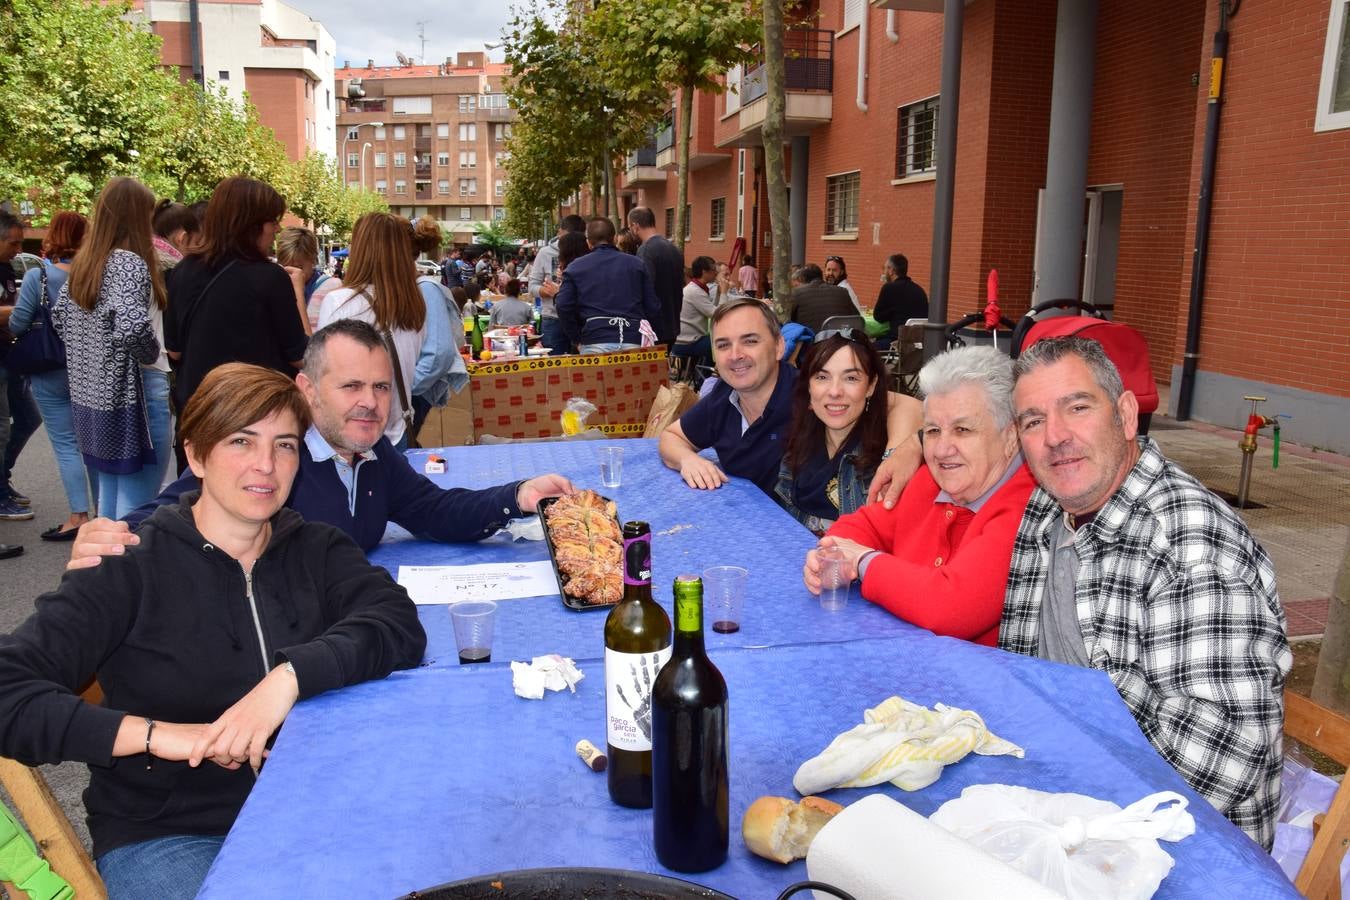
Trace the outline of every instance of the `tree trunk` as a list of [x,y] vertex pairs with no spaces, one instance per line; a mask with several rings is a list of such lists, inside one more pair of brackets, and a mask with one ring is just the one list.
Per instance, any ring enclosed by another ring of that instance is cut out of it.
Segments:
[[605,150],[604,165],[604,188],[605,194],[604,215],[614,223],[616,232],[620,229],[615,193],[615,182],[613,160],[613,155],[608,145]]
[[679,143],[677,201],[675,212],[675,229],[674,242],[683,254],[685,244],[686,222],[686,209],[688,193],[689,159],[691,139],[693,98],[695,89],[692,84],[687,84],[682,87],[680,94],[678,136]]
[[1350,544],[1348,544],[1333,588],[1327,622],[1312,690],[1312,700],[1342,714],[1350,715]]
[[771,286],[776,309],[781,319],[786,317],[790,292],[789,270],[791,250],[791,232],[788,193],[783,153],[786,108],[783,0],[766,0],[763,4],[765,77],[766,81],[766,114],[762,128],[771,227],[772,255]]
[[601,165],[597,164],[592,164],[590,188],[591,194],[591,217],[597,217],[601,215],[600,209],[601,173]]

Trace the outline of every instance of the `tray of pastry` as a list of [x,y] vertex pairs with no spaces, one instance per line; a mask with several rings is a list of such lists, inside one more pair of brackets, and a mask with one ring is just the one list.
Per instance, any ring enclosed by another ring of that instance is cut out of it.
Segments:
[[543,499],[537,504],[544,528],[545,542],[548,548],[564,605],[574,610],[608,609],[623,598],[622,569],[622,535],[614,502],[590,490],[583,490],[573,494]]

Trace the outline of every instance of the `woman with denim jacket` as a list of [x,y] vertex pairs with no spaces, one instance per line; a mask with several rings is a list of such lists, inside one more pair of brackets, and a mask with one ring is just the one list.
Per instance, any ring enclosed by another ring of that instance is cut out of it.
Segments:
[[861,329],[846,328],[819,332],[801,364],[801,375],[794,386],[793,421],[774,496],[788,512],[818,535],[824,533],[840,515],[851,513],[866,504],[868,489],[886,447],[888,400],[881,358]]
[[[989,346],[953,349],[929,361],[920,372],[920,387],[924,400],[923,452],[925,463],[908,483],[893,510],[874,503],[835,521],[819,544],[843,552],[843,577],[861,579],[861,596],[909,622],[939,634],[993,646],[997,641],[1014,539],[1034,483],[1020,456],[1011,400],[1013,367],[1008,356]],[[802,575],[808,590],[820,590],[818,551],[808,552]]]

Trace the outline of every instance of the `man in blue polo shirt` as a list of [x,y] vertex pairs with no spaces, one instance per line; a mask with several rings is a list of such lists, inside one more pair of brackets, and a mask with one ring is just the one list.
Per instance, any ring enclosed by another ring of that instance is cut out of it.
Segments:
[[[771,308],[757,300],[749,299],[721,304],[711,319],[712,348],[720,381],[712,390],[659,436],[659,452],[665,465],[680,472],[685,483],[695,489],[716,489],[728,480],[729,475],[747,478],[771,496],[791,427],[793,389],[798,370],[780,360],[785,348],[779,324]],[[881,499],[890,509],[922,457],[916,436],[921,423],[922,407],[915,399],[891,393],[888,450],[869,491],[869,503]],[[718,463],[701,456],[698,451],[710,447],[716,450]]]
[[[381,335],[368,323],[342,319],[318,331],[310,340],[298,382],[312,410],[314,422],[306,434],[301,453],[301,465],[286,504],[310,521],[325,522],[343,530],[367,552],[379,543],[390,520],[421,538],[446,542],[475,541],[496,533],[508,520],[535,511],[540,499],[572,491],[570,481],[554,473],[481,490],[441,489],[412,467],[382,434],[390,409],[393,369]],[[190,471],[151,501],[117,522],[96,518],[82,527],[73,545],[69,569],[97,565],[99,558],[138,542],[131,529],[151,514],[156,506],[177,502],[182,493],[199,489]]]

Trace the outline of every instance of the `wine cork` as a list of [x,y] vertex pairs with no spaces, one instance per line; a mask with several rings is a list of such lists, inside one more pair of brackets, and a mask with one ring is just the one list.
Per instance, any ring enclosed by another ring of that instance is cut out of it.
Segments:
[[589,740],[583,739],[575,746],[576,755],[594,772],[603,772],[607,766],[607,757],[593,744]]

